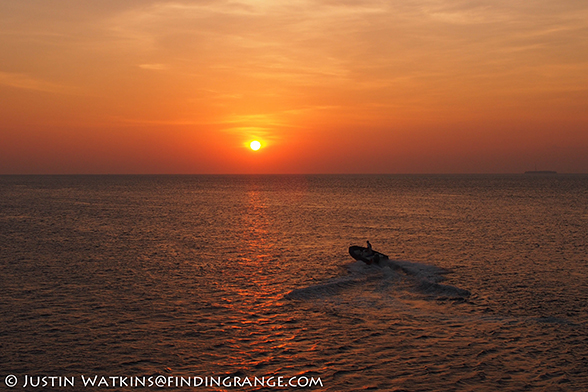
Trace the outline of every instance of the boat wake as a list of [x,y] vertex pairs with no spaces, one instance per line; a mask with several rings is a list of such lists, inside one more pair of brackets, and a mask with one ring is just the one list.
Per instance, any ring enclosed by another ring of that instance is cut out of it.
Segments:
[[441,283],[449,271],[435,266],[401,260],[383,260],[377,265],[367,265],[363,262],[359,261],[346,265],[349,274],[306,287],[293,290],[284,297],[288,299],[306,300],[313,299],[324,299],[328,297],[345,295],[362,296],[372,294],[391,295],[395,297],[415,296],[419,299],[454,300],[464,300],[472,294],[468,290]]

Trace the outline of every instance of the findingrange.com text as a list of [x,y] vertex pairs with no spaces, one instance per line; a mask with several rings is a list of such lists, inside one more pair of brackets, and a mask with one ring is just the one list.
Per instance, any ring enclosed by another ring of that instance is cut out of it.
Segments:
[[31,388],[77,388],[81,387],[90,388],[120,388],[124,387],[131,388],[180,388],[189,387],[194,388],[207,387],[242,388],[256,387],[279,388],[303,388],[324,387],[321,378],[301,376],[288,377],[280,376],[249,377],[227,376],[166,376],[162,375],[144,376],[107,376],[101,375],[59,376],[37,375],[8,375],[4,377],[4,385],[10,388],[18,387]]

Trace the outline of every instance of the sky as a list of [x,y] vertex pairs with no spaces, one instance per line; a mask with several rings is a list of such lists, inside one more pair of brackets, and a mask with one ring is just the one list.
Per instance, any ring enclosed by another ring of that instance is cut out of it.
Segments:
[[[518,173],[534,169],[573,173],[588,173],[588,4],[585,0],[473,1],[451,0],[287,0],[187,0],[167,1],[131,0],[0,0],[0,174],[155,174],[336,173]],[[247,147],[252,140],[259,140],[263,146],[256,152]]]

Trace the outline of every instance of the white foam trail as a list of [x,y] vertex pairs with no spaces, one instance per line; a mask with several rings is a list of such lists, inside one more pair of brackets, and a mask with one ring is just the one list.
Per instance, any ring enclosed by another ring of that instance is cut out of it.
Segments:
[[464,289],[439,283],[449,271],[436,266],[400,260],[385,260],[376,265],[367,265],[360,261],[349,264],[347,269],[350,274],[306,287],[293,290],[286,295],[287,299],[317,299],[338,295],[347,290],[368,290],[368,284],[372,282],[380,283],[378,287],[391,288],[395,290],[410,290],[424,295],[428,297],[443,298],[465,298],[471,295],[469,291]]

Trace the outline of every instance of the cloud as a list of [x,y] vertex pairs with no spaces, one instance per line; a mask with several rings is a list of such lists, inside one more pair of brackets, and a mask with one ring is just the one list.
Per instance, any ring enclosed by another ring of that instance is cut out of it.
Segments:
[[[69,8],[56,2],[37,11],[28,23],[25,11],[17,19],[13,3],[1,5],[11,17],[10,34],[0,33],[0,41],[18,40],[5,47],[13,50],[11,69],[21,73],[0,75],[0,83],[17,87],[57,92],[63,87],[30,76],[64,73],[60,80],[116,97],[124,84],[126,92],[152,89],[179,103],[186,102],[186,111],[215,106],[213,113],[275,113],[306,107],[338,107],[343,111],[360,106],[405,108],[413,105],[428,106],[432,101],[449,102],[457,97],[468,103],[481,96],[512,98],[513,91],[532,92],[530,88],[553,89],[561,79],[562,89],[587,87],[588,81],[582,69],[588,61],[587,7],[583,2],[571,0],[519,3],[503,0],[388,0],[305,0],[295,1],[230,0],[156,1],[119,3],[92,1]],[[157,77],[143,71],[161,71]],[[141,100],[149,95],[136,93]]]
[[25,74],[2,72],[0,70],[0,84],[16,88],[39,91],[44,92],[64,94],[65,93],[71,93],[72,89],[68,87],[58,84],[31,77]]
[[143,69],[152,70],[164,70],[168,68],[167,65],[163,64],[156,63],[154,64],[140,64],[139,67]]

